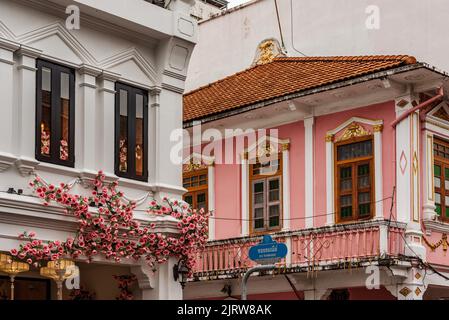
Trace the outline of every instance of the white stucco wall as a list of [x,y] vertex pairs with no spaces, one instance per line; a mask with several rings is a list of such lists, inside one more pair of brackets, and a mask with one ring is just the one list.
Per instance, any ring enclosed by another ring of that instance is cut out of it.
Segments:
[[[408,54],[444,70],[449,70],[449,61],[446,57],[449,47],[449,42],[445,32],[449,15],[449,3],[444,0],[430,0],[426,1],[414,0],[334,0],[277,0],[286,50],[289,56],[301,56],[293,47],[309,56],[336,55]],[[186,87],[188,91],[249,67],[254,57],[256,47],[262,40],[273,37],[280,40],[278,24],[277,24],[274,0],[255,0],[242,8],[204,22],[199,25],[199,42],[194,51],[191,61]],[[365,11],[369,5],[377,5],[380,11],[380,26],[378,30],[366,28],[365,23],[369,15]],[[292,24],[291,13],[293,13],[293,38],[292,35]],[[293,11],[290,9],[293,3]]]
[[214,15],[221,12],[221,9],[215,6],[208,3],[204,2],[201,0],[196,0],[194,6],[192,7],[191,14],[192,15],[200,20],[204,20],[207,19],[213,15]]
[[[125,193],[127,199],[135,201],[138,205],[134,217],[144,223],[154,222],[161,227],[160,232],[177,233],[176,221],[170,217],[157,218],[145,212],[152,198],[160,199],[165,196],[180,198],[183,192],[181,166],[170,161],[170,149],[176,143],[169,140],[171,131],[182,127],[182,95],[191,53],[197,38],[197,22],[189,15],[192,2],[188,0],[173,0],[167,10],[143,0],[109,0],[107,6],[97,1],[83,0],[74,1],[81,8],[81,25],[79,30],[70,30],[66,28],[65,0],[16,1],[0,0],[0,75],[2,104],[0,108],[0,205],[0,251],[6,251],[19,246],[18,234],[33,230],[39,239],[65,241],[68,236],[73,236],[76,225],[75,219],[64,214],[64,210],[56,206],[44,207],[41,201],[34,196],[28,185],[34,174],[41,176],[46,182],[55,184],[77,182],[71,192],[77,194],[86,194],[92,190],[85,188],[99,170],[103,170],[110,181],[119,179],[119,189]],[[36,71],[36,59],[41,59],[69,67],[75,71],[75,168],[40,162],[35,159]],[[115,82],[122,82],[148,91],[148,164],[149,178],[144,182],[116,177],[114,173],[114,148]],[[149,296],[160,298],[180,298],[179,284],[167,275],[171,270],[165,265],[160,269],[165,277],[158,280],[157,290],[153,290]],[[8,194],[8,188],[23,189],[23,195]]]

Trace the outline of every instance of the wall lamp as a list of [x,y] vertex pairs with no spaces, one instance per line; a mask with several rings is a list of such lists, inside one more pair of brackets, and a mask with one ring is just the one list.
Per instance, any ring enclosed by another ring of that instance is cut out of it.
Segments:
[[180,260],[178,263],[173,266],[173,276],[175,281],[179,281],[181,285],[182,289],[184,289],[186,284],[189,271],[185,264],[184,260]]

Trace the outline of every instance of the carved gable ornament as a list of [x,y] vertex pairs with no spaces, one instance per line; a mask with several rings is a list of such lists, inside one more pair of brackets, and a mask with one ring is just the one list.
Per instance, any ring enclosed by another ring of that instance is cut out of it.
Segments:
[[210,166],[214,166],[215,158],[204,155],[200,155],[195,153],[191,155],[184,159],[183,164],[183,173],[187,173],[195,171],[205,170],[206,169]]
[[439,105],[430,113],[432,116],[444,121],[449,122],[449,109],[446,103],[442,103]]
[[286,55],[283,53],[278,41],[275,39],[268,39],[263,41],[259,44],[257,48],[255,57],[252,66],[264,64],[272,62],[276,57],[282,57]]
[[283,140],[275,137],[268,137],[266,136],[261,138],[258,142],[250,146],[244,150],[243,154],[243,158],[247,160],[261,158],[269,158],[276,157],[281,152],[289,150],[290,146],[290,140],[288,139]]
[[341,136],[338,140],[339,141],[345,141],[354,138],[366,136],[371,135],[371,133],[358,123],[357,122],[353,122],[348,126],[347,126],[345,130]]

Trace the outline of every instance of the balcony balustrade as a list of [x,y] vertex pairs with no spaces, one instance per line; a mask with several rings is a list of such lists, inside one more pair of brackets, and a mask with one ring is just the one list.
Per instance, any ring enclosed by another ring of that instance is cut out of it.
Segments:
[[[284,268],[292,272],[297,272],[331,268],[351,268],[353,264],[370,263],[374,260],[399,257],[404,254],[404,237],[405,225],[386,220],[363,222],[310,229],[279,232],[272,234],[273,239],[278,242],[284,242],[288,248],[287,256],[278,264],[280,268]],[[263,237],[244,237],[213,241],[208,242],[205,248],[196,254],[196,263],[192,280],[213,279],[239,276],[249,268],[257,264],[248,258],[249,249],[260,242]]]

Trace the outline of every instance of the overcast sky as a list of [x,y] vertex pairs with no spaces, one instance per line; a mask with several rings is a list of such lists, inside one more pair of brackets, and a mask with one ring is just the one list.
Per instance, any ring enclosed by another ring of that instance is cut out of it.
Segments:
[[228,7],[230,8],[235,6],[249,1],[250,0],[227,0],[229,1],[229,5]]

